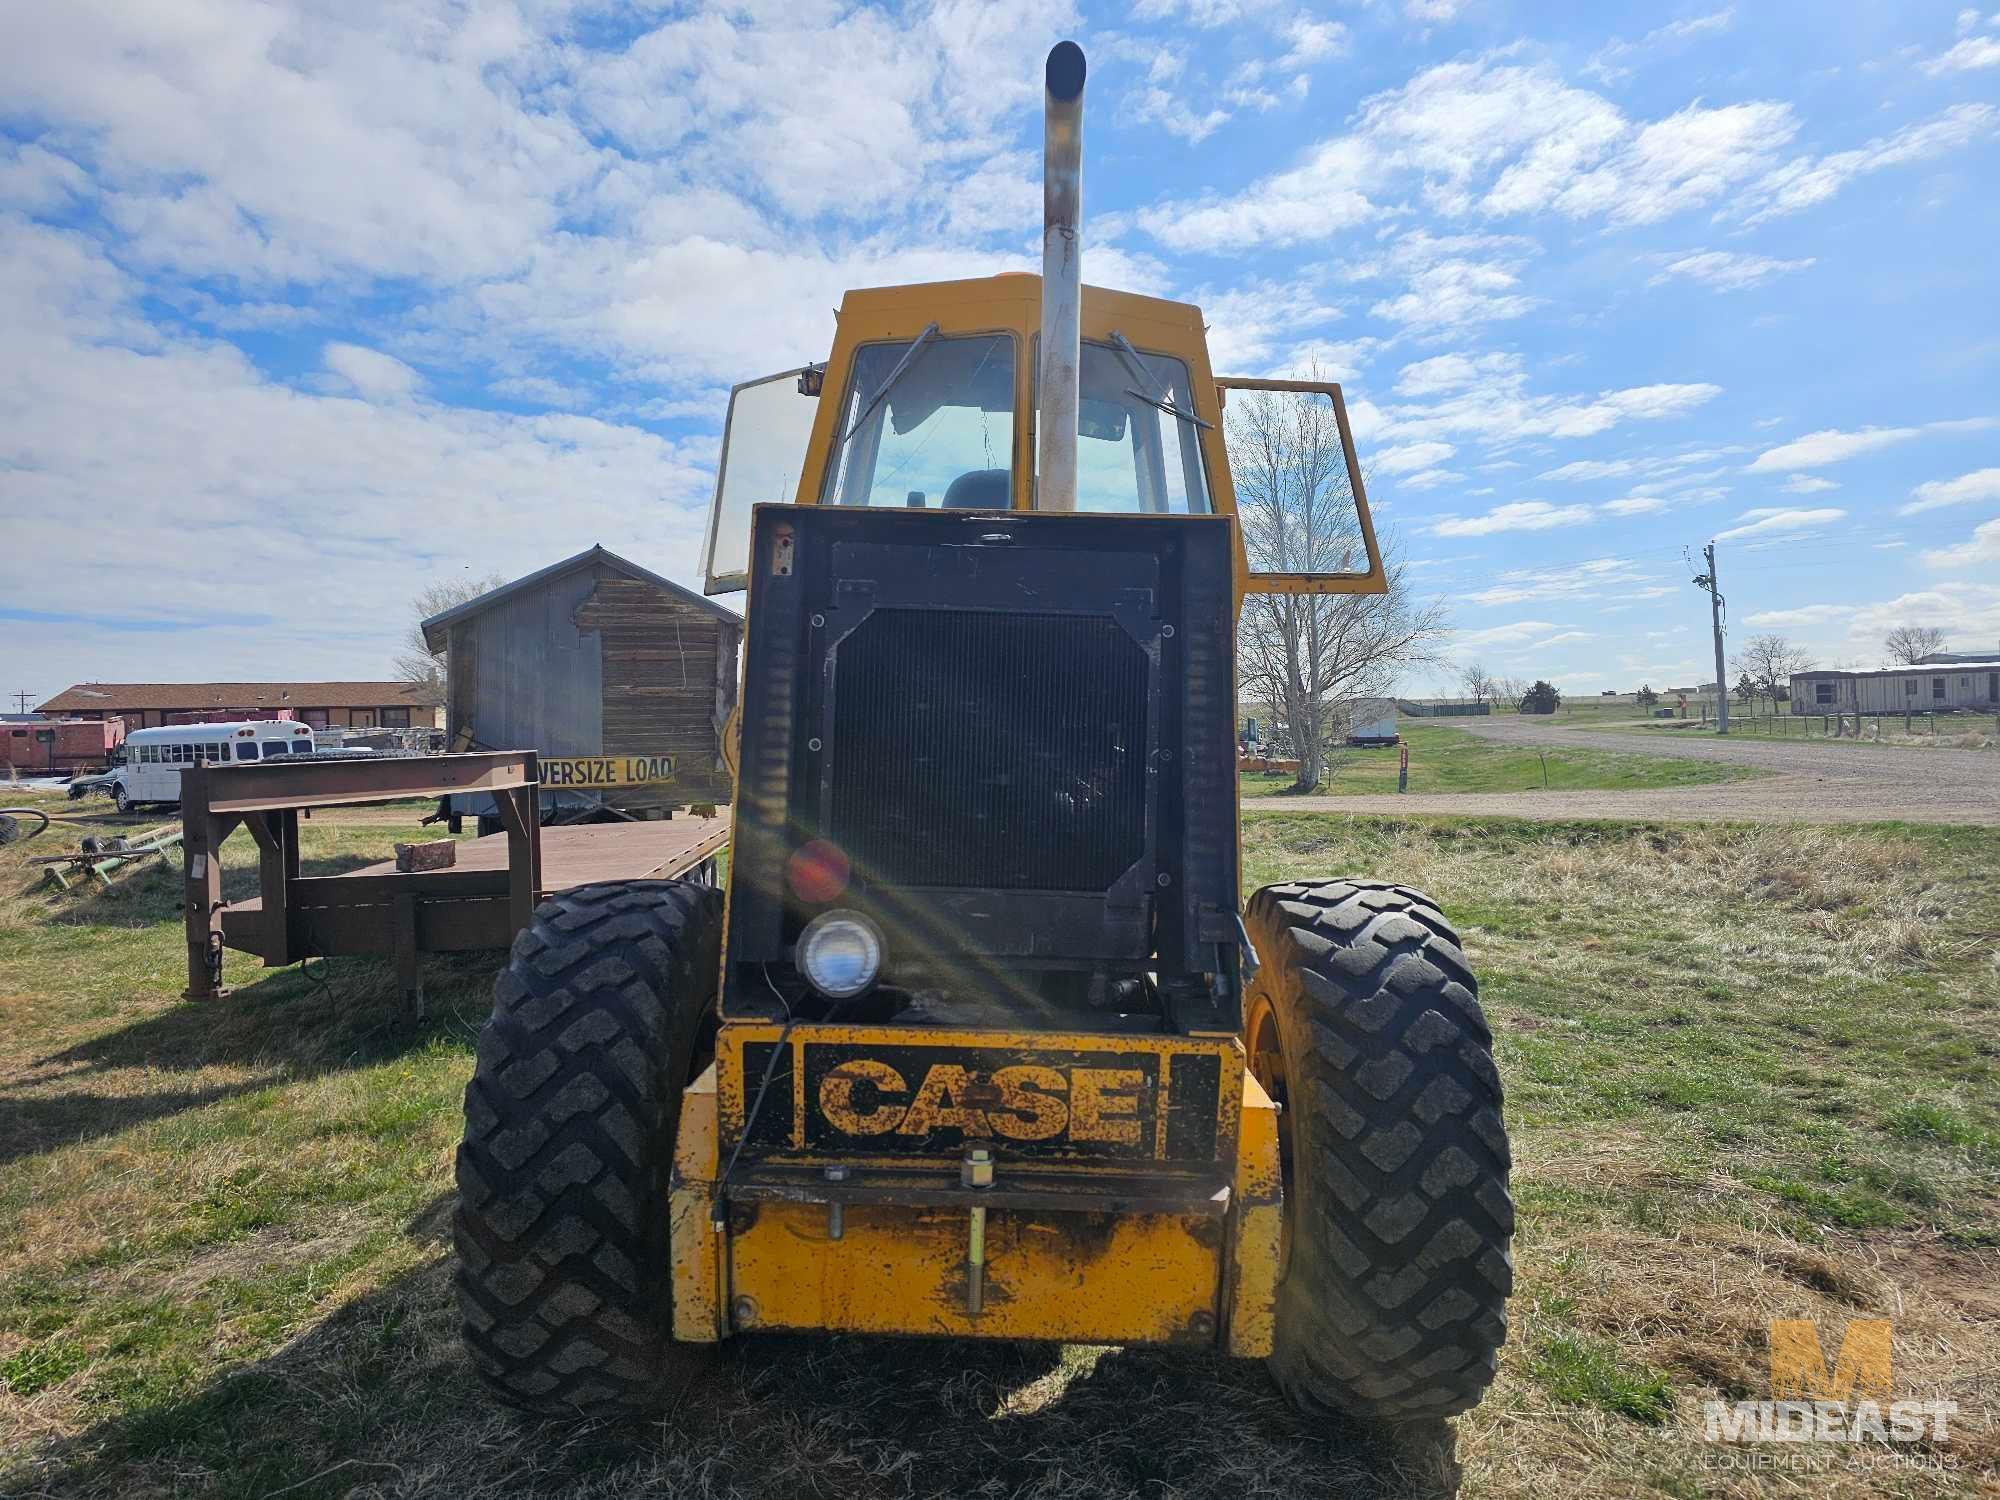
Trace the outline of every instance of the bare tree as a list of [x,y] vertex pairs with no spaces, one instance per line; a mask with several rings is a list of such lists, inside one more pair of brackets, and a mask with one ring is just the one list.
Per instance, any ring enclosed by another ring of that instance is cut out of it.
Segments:
[[1944,647],[1946,636],[1942,630],[1934,627],[1904,624],[1891,629],[1883,640],[1891,664],[1916,665],[1926,656],[1939,651]]
[[1792,674],[1812,669],[1815,663],[1812,655],[1782,635],[1773,633],[1751,637],[1733,659],[1732,665],[1749,677],[1756,691],[1770,699],[1774,715],[1781,691],[1788,695]]
[[1488,703],[1499,690],[1499,684],[1477,661],[1460,666],[1458,673],[1459,679],[1468,697],[1476,704]]
[[[1436,653],[1448,629],[1441,603],[1419,599],[1385,539],[1388,592],[1381,595],[1285,593],[1248,595],[1240,622],[1239,667],[1245,692],[1270,704],[1283,721],[1299,764],[1294,788],[1311,792],[1324,777],[1330,747],[1345,730],[1344,701],[1386,693],[1401,672],[1417,665],[1442,665]],[[1325,397],[1306,393],[1235,392],[1226,410],[1226,429],[1239,516],[1253,570],[1294,573],[1352,571],[1365,565],[1365,548],[1341,439],[1331,404]]]
[[502,586],[505,580],[495,573],[483,577],[439,580],[427,584],[412,600],[413,619],[393,662],[398,679],[418,687],[423,702],[437,706],[445,701],[447,652],[430,652],[422,628],[422,621]]
[[1517,705],[1530,689],[1530,683],[1525,679],[1510,674],[1493,679],[1492,686],[1492,698],[1495,703],[1512,703]]

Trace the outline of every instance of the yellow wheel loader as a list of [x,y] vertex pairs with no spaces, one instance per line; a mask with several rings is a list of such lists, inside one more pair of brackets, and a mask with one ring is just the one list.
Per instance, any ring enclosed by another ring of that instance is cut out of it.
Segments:
[[[465,1342],[501,1399],[546,1414],[643,1409],[663,1394],[677,1349],[773,1330],[1187,1346],[1264,1360],[1299,1408],[1404,1423],[1465,1411],[1492,1381],[1511,1286],[1509,1152],[1488,1029],[1454,931],[1426,896],[1388,881],[1330,878],[1241,893],[1235,719],[1237,624],[1248,594],[1302,610],[1386,586],[1338,386],[1215,378],[1198,308],[1080,284],[1082,52],[1065,42],[1047,60],[1044,272],[847,293],[828,360],[733,392],[708,543],[709,590],[747,592],[732,851],[725,890],[675,881],[588,886],[549,900],[514,945],[468,1088],[456,1236]],[[1233,464],[1224,400],[1252,434]],[[1312,518],[1337,499],[1350,519],[1330,534]]]

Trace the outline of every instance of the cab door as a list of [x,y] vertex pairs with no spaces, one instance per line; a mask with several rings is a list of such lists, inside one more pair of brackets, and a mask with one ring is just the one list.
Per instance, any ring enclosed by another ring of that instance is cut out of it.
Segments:
[[762,503],[793,503],[818,410],[822,366],[805,366],[740,384],[731,391],[704,553],[705,594],[743,591],[747,587],[752,506]]
[[1216,379],[1231,483],[1248,565],[1245,592],[1265,594],[1383,594],[1388,587],[1340,385],[1331,382],[1220,377]]

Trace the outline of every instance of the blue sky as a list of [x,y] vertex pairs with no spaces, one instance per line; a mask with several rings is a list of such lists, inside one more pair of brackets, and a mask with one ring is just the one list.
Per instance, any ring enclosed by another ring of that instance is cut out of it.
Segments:
[[2000,645],[2000,26],[2000,13],[1944,5],[1532,6],[1497,0],[1395,0],[1312,6],[1252,0],[1141,0],[1131,7],[751,4],[710,11],[543,0],[303,4],[70,0],[16,24],[0,67],[0,684],[44,695],[76,680],[385,676],[414,591],[431,577],[527,571],[596,540],[677,578],[693,578],[727,386],[825,354],[842,288],[1032,267],[1037,256],[1040,56],[1065,34],[1087,49],[1086,278],[1202,304],[1219,370],[1279,374],[1314,363],[1344,380],[1379,510],[1420,585],[1449,599],[1461,657],[1580,690],[1707,677],[1706,606],[1680,556],[1717,537],[1734,638],[1776,628],[1830,661],[1874,664],[1889,625],[1935,623],[1965,648]]

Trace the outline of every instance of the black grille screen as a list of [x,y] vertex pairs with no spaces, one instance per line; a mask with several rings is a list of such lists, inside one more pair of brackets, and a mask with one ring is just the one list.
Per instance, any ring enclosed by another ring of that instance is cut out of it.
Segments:
[[1103,891],[1144,852],[1147,655],[1114,621],[1097,617],[883,609],[871,615],[836,648],[829,835],[867,876],[886,885]]

